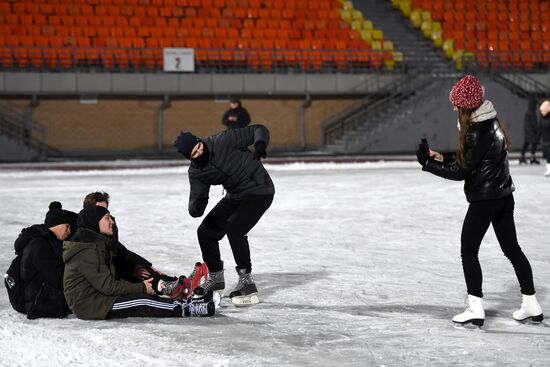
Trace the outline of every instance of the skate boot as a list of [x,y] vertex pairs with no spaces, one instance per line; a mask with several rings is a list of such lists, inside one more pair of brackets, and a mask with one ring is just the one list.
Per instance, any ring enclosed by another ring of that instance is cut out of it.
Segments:
[[537,160],[536,157],[532,157],[530,161],[530,164],[540,165],[540,161]]
[[247,269],[243,268],[236,268],[239,278],[238,282],[234,290],[230,293],[230,297],[233,303],[234,304],[240,306],[250,305],[259,303],[259,299],[257,295],[257,289],[255,284],[252,278],[251,273],[247,273]]
[[200,262],[196,262],[192,272],[188,277],[190,279],[191,283],[191,288],[190,293],[194,293],[193,292],[197,286],[201,283],[202,273],[202,263]]
[[189,290],[191,283],[188,278],[183,275],[181,275],[177,280],[169,282],[159,282],[160,288],[161,286],[160,294],[167,296],[173,299],[186,299],[190,292]]
[[528,163],[525,157],[526,156],[521,156],[519,160],[519,164],[522,165],[522,164],[526,164]]
[[544,174],[545,177],[550,177],[550,163],[547,163],[546,165],[546,169],[547,169],[545,173]]
[[213,299],[213,295],[212,290],[202,297],[198,298],[190,297],[186,300],[188,301],[182,305],[184,317],[193,317],[197,316],[204,317],[214,316],[216,311],[216,307],[215,303]]
[[[224,290],[225,286],[224,275],[224,269],[215,272],[211,272],[207,275],[208,279],[204,283],[199,285],[194,289],[193,294],[196,296],[203,296],[212,291],[220,291]],[[223,267],[223,261],[222,264]]]
[[517,321],[525,321],[528,319],[539,322],[543,320],[543,315],[541,307],[537,300],[535,295],[522,295],[522,301],[521,308],[513,313],[513,318]]
[[485,312],[484,313],[482,298],[471,295],[467,295],[467,309],[463,313],[455,315],[452,319],[453,322],[458,323],[464,325],[470,323],[480,327],[484,324]]

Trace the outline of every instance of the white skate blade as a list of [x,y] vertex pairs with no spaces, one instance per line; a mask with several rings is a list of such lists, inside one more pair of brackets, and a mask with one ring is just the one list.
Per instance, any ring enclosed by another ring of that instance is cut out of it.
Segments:
[[220,307],[222,296],[220,292],[216,291],[214,292],[213,293],[213,300],[215,307],[215,308],[217,311]]
[[247,306],[256,304],[260,303],[257,293],[253,293],[253,294],[242,296],[236,296],[232,298],[231,299],[232,303],[237,306]]

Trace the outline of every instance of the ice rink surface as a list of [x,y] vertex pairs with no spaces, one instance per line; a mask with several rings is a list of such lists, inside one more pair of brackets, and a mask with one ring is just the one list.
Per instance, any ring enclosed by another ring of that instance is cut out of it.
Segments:
[[[459,254],[461,225],[467,208],[461,182],[446,181],[422,171],[416,162],[343,164],[327,163],[267,165],[277,189],[274,203],[249,236],[255,278],[262,304],[247,308],[235,308],[226,300],[217,317],[182,319],[127,319],[103,321],[82,321],[75,318],[30,320],[11,309],[4,286],[0,286],[0,366],[114,366],[506,366],[550,366],[550,321],[545,324],[521,324],[511,319],[512,312],[521,305],[521,297],[513,269],[502,253],[491,227],[479,251],[484,278],[486,321],[482,330],[452,326],[451,316],[464,310],[465,287]],[[50,200],[61,200],[65,209],[79,211],[84,194],[100,189],[111,193],[111,213],[117,218],[121,242],[168,273],[187,274],[200,256],[195,230],[201,222],[187,214],[189,188],[186,167],[76,171],[61,165],[62,170],[16,170],[0,167],[0,269],[6,270],[13,256],[13,242],[23,227],[43,221]],[[550,178],[544,178],[542,166],[520,166],[511,161],[511,172],[516,185],[516,222],[519,241],[533,268],[537,295],[543,309],[550,318],[550,234]],[[221,241],[222,256],[225,261],[227,292],[237,279],[227,239]],[[209,210],[222,196],[222,187],[211,188]]]

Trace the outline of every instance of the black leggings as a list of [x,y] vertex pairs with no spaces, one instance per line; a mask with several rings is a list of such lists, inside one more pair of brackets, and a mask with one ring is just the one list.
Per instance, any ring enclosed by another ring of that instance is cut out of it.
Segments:
[[463,223],[461,238],[461,253],[463,268],[468,294],[479,297],[483,297],[482,288],[482,274],[478,256],[479,249],[483,238],[490,224],[492,224],[501,248],[505,256],[509,259],[513,266],[521,288],[521,293],[525,295],[531,295],[535,294],[532,271],[528,260],[518,244],[513,214],[514,210],[514,199],[511,195],[502,199],[471,203]]
[[265,212],[270,206],[273,199],[273,195],[251,195],[239,200],[223,198],[209,213],[205,218],[197,230],[199,243],[201,248],[203,260],[208,266],[209,271],[213,272],[223,270],[223,264],[221,260],[219,246],[219,241],[227,234],[233,254],[237,268],[246,268],[249,273],[252,269],[249,245],[247,237],[247,233],[254,227]]
[[118,297],[115,301],[107,315],[106,319],[116,318],[139,317],[183,317],[182,312],[182,306],[184,306],[181,301],[177,300],[152,296],[144,294],[131,294]]

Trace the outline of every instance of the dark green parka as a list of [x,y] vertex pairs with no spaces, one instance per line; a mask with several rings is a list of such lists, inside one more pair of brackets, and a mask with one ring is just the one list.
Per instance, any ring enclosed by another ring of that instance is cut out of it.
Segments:
[[122,295],[146,293],[146,286],[142,283],[130,283],[117,277],[113,263],[113,253],[110,238],[86,228],[79,228],[70,241],[64,241],[63,246],[63,259],[65,263],[64,280],[64,291],[68,306],[79,319],[105,319],[110,309],[117,298]]

